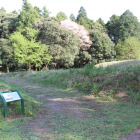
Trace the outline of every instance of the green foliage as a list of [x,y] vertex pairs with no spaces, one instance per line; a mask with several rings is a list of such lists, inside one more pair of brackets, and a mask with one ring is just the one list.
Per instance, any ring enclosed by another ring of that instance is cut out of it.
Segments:
[[106,33],[106,29],[102,24],[97,21],[93,23],[91,27],[91,30],[98,31],[102,33]]
[[18,12],[15,10],[10,13],[17,14],[18,16]]
[[77,20],[78,21],[80,21],[80,18],[87,19],[87,14],[85,8],[83,6],[79,8],[81,9],[78,11]]
[[55,21],[50,18],[46,19],[42,19],[36,23],[36,28],[40,30],[40,34],[38,36],[38,41],[40,41],[44,44],[48,45],[49,46],[48,50],[49,52],[53,57],[53,64],[54,62],[57,68],[62,67],[68,68],[74,65],[74,61],[75,57],[78,53],[79,52],[79,48],[80,46],[78,37],[73,33],[67,30],[60,27],[58,22]]
[[92,94],[96,95],[100,90],[101,86],[101,85],[94,83],[92,87],[92,92],[91,90]]
[[112,15],[110,19],[111,20],[107,22],[106,27],[108,31],[108,33],[110,37],[112,40],[113,41],[116,43],[117,43],[117,40],[116,39],[118,35],[118,24],[120,17],[116,15]]
[[42,10],[42,14],[41,14],[43,18],[48,18],[50,14],[49,10],[45,8],[47,7],[45,5]]
[[119,25],[120,25],[118,30],[118,34],[119,34],[118,40],[125,40],[127,38],[132,36],[140,38],[140,33],[139,35],[140,29],[140,24],[136,16],[132,15],[134,14],[128,10],[127,10],[120,16]]
[[97,65],[92,64],[88,64],[82,69],[59,70],[50,70],[42,72],[41,71],[39,75],[32,76],[32,79],[27,79],[30,81],[37,81],[45,86],[49,85],[61,88],[59,89],[69,88],[69,89],[73,88],[81,91],[85,93],[86,94],[92,94],[101,99],[105,101],[125,100],[125,101],[131,100],[134,104],[138,103],[140,99],[139,88],[139,84],[140,78],[139,80],[140,69],[139,65],[140,61],[126,61],[124,62],[120,61],[120,62],[116,64],[117,63],[112,64],[112,66],[100,67],[95,66]]
[[[18,32],[22,35],[22,39],[27,43],[24,44],[29,44],[29,42],[34,46],[41,46],[41,43],[45,44],[46,46],[43,52],[46,51],[45,54],[50,53],[53,57],[51,67],[55,68],[59,68],[82,67],[88,63],[98,63],[112,60],[116,57],[117,59],[139,59],[139,51],[138,47],[140,36],[140,24],[138,21],[137,17],[134,16],[133,13],[128,10],[125,11],[121,16],[113,15],[112,16],[106,25],[100,17],[95,23],[87,17],[87,13],[84,7],[81,6],[76,19],[73,14],[70,15],[70,19],[85,27],[90,33],[90,37],[93,45],[85,41],[88,45],[88,49],[83,49],[84,47],[79,43],[79,39],[76,34],[69,31],[61,28],[59,22],[68,18],[64,12],[59,12],[56,17],[49,18],[50,14],[48,8],[47,10],[45,5],[41,11],[38,6],[33,7],[27,0],[23,0],[22,10],[20,12],[14,11],[10,13],[6,13],[6,10],[2,7],[0,10],[0,26],[1,52],[1,61],[4,66],[6,71],[13,65],[17,66],[14,59],[12,50],[13,46],[4,39],[8,39],[14,31]],[[35,58],[35,61],[30,63],[30,67],[41,67],[41,65],[48,65],[48,58],[46,64],[45,63],[46,60],[42,60],[40,57],[37,61]],[[115,49],[113,42],[117,45]],[[37,41],[42,42],[37,44]],[[45,55],[41,56],[40,54],[38,55],[42,57]],[[37,55],[33,56],[37,58]],[[117,52],[117,57],[116,56],[116,50]],[[23,64],[18,64],[19,65]]]
[[[13,48],[14,46],[14,54],[15,58],[18,62],[19,63],[24,63],[28,66],[26,66],[27,69],[31,69],[32,66],[39,67],[41,67],[43,64],[48,65],[49,61],[50,63],[51,57],[47,52],[47,46],[42,44],[38,42],[34,42],[36,41],[33,39],[36,33],[36,31],[32,29],[28,30],[27,30],[29,37],[31,37],[30,41],[29,39],[28,39],[19,32],[15,32],[10,36],[10,40],[12,43]],[[34,32],[31,32],[32,31]]]
[[59,20],[57,21],[61,21],[67,19],[68,19],[65,13],[61,11],[62,12],[57,13],[56,18]]
[[140,24],[136,16],[132,15],[134,14],[128,10],[127,10],[119,17],[115,15],[112,16],[111,21],[108,22],[107,27],[109,31],[110,36],[113,35],[115,43],[117,43],[121,41],[123,41],[128,38],[131,37],[135,37],[140,38],[140,33],[139,35],[140,29]]
[[84,66],[86,64],[90,63],[92,59],[91,55],[86,51],[80,51],[78,55],[76,56],[75,61],[75,65],[73,66],[80,68]]
[[[114,46],[114,44],[110,39],[106,33],[105,34],[104,29],[101,24],[96,23],[93,31],[93,28],[90,32],[90,36],[91,40],[93,43],[91,46],[90,50],[89,51],[90,55],[91,53],[92,58],[92,62],[97,63],[101,63],[101,62],[113,60],[116,54]],[[100,27],[102,28],[99,28]]]
[[37,37],[39,33],[39,30],[36,30],[32,28],[26,27],[22,30],[22,33],[27,39],[31,41],[32,40],[36,40]]
[[1,13],[0,16],[0,22],[1,20],[0,25],[0,55],[2,67],[3,72],[4,71],[9,72],[10,67],[14,66],[15,65],[13,55],[13,48],[10,44],[8,39],[11,34],[16,30],[16,26],[17,16],[18,16],[17,14],[9,13]]
[[77,16],[76,22],[81,25],[83,25],[88,31],[90,29],[93,22],[93,21],[88,18],[87,15],[86,11],[83,6],[82,7],[81,6]]
[[140,58],[140,43],[139,39],[138,39],[134,37],[130,37],[128,38],[124,41],[121,42],[116,45],[116,52],[117,56],[116,58],[120,60],[127,60],[134,59],[139,60]]
[[31,4],[30,3],[29,4],[27,0],[23,0],[23,4],[22,9],[20,13],[18,24],[18,28],[17,29],[22,31],[22,29],[24,29],[26,27],[31,27],[29,28],[33,27],[35,21],[36,21],[41,17],[38,11],[34,8],[33,8]]
[[14,59],[13,58],[13,48],[10,44],[8,39],[5,39],[1,38],[0,41],[0,49],[1,55],[0,53],[2,64],[2,69],[7,72],[9,72],[9,68],[13,66],[15,63]]
[[[33,29],[34,23],[36,21],[41,17],[40,9],[37,7],[33,8],[31,4],[26,0],[23,0],[23,4],[22,9],[18,18],[17,27],[17,31],[13,33],[10,37],[10,41],[14,50],[14,58],[18,63],[19,64],[26,64],[26,68],[29,69],[33,68],[31,67],[39,68],[43,66],[43,65],[47,66],[50,61],[52,57],[48,54],[48,50],[46,45],[41,44],[40,42],[36,42],[36,39],[40,31]],[[44,6],[43,10],[44,18],[46,15],[46,9]]]
[[105,24],[103,20],[102,19],[102,18],[100,18],[95,22],[97,22],[103,26],[104,28]]
[[76,21],[76,19],[74,15],[75,14],[71,14],[69,18],[71,19],[69,20]]
[[40,8],[36,6],[33,8],[38,12],[41,17],[42,14],[42,10],[40,10]]
[[9,13],[3,13],[1,14],[0,15],[0,22],[1,20],[0,25],[0,38],[3,38],[8,39],[8,38],[12,32],[13,33],[16,29],[16,23],[18,14],[17,16],[17,14]]
[[79,73],[84,74],[90,76],[94,76],[103,75],[101,76],[105,75],[105,74],[110,72],[110,75],[112,73],[111,69],[107,67],[105,70],[103,67],[97,67],[99,68],[95,67],[95,64],[93,63],[90,64],[86,64],[84,67]]
[[[45,109],[49,117],[44,118],[40,126],[43,130],[39,134],[45,129],[47,125],[51,126],[52,130],[43,138],[48,139],[53,139],[55,135],[55,139],[77,139],[81,140],[90,139],[103,139],[107,140],[118,139],[124,135],[137,128],[140,120],[139,115],[140,111],[139,107],[140,95],[139,89],[140,61],[127,61],[123,62],[121,61],[109,68],[103,67],[102,71],[106,72],[101,76],[101,70],[92,65],[86,67],[91,71],[95,68],[97,75],[92,76],[86,75],[80,73],[84,69],[58,70],[52,70],[36,72],[17,73],[13,73],[5,74],[1,75],[1,79],[5,79],[8,85],[7,79],[12,83],[16,81],[21,89],[21,84],[26,83],[25,85],[22,85],[22,89],[29,92],[23,92],[26,100],[26,107],[29,117],[35,109],[40,105],[37,101],[39,98],[33,99],[33,97],[42,97],[41,102],[45,104],[47,98],[51,99],[55,97],[55,103],[59,105],[63,108],[61,111],[53,111],[47,106]],[[21,119],[10,121],[5,121],[1,116],[0,127],[1,131],[0,132],[1,139],[5,138],[10,139],[12,134],[14,140],[15,135],[20,134],[16,128],[21,125]],[[68,83],[72,83],[72,88],[81,89],[84,95],[78,91],[70,89],[66,89]],[[31,139],[26,137],[30,135],[30,130],[24,138]],[[119,97],[119,93],[128,95]],[[49,102],[54,104],[54,100],[49,100]],[[39,107],[44,111],[45,106]],[[34,90],[30,86],[37,87]],[[118,95],[119,101],[115,100]],[[19,140],[21,139],[21,135],[18,135]],[[69,106],[72,107],[68,110],[67,110]],[[39,92],[38,91],[34,91],[39,88]],[[46,94],[46,90],[50,91]],[[86,94],[90,94],[94,94],[89,96]],[[109,72],[113,70],[114,73]],[[75,107],[77,109],[70,109]],[[30,116],[31,122],[33,121]],[[14,130],[14,135],[12,130],[10,129]],[[90,133],[94,131],[93,128],[95,133]],[[49,114],[52,112],[52,115]],[[23,118],[22,121],[24,124]],[[53,123],[56,122],[56,125]],[[23,139],[23,133],[22,136]]]

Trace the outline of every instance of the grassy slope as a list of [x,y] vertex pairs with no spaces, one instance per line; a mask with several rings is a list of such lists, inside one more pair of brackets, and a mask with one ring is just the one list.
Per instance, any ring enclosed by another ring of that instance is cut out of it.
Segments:
[[[55,138],[60,140],[71,139],[75,138],[76,140],[89,139],[93,139],[93,132],[94,134],[94,139],[101,140],[110,140],[117,139],[133,130],[137,129],[140,120],[139,113],[140,115],[139,103],[140,97],[139,93],[139,88],[140,78],[139,80],[140,72],[140,61],[124,61],[117,63],[106,63],[111,66],[107,67],[105,63],[95,67],[92,65],[88,65],[83,69],[56,70],[37,72],[25,72],[11,73],[4,76],[8,77],[12,77],[16,76],[19,80],[21,78],[41,85],[42,87],[47,85],[56,86],[59,90],[63,88],[63,92],[71,94],[70,89],[76,90],[75,89],[83,93],[92,101],[100,103],[102,107],[98,110],[91,108],[88,104],[83,106],[86,110],[91,110],[87,113],[94,115],[94,117],[83,120],[75,118],[64,121],[62,125],[54,126],[54,129],[60,134],[64,135],[60,138]],[[9,137],[14,140],[16,135],[16,140],[21,139],[22,132],[16,127],[22,126],[22,124],[26,122],[26,119],[20,119],[8,122],[4,120],[1,113],[0,127],[1,125],[0,139],[3,138],[8,139]],[[0,84],[2,88],[1,90],[8,89],[12,89],[16,88],[21,89],[24,96],[28,100],[27,104],[28,108],[26,111],[26,116],[29,116],[35,113],[34,106],[40,106],[41,103],[35,98],[33,94],[29,95],[24,94],[27,93],[17,85],[13,86],[12,82],[8,83],[1,82]],[[66,129],[73,125],[75,132]],[[59,114],[56,119],[66,117],[64,116],[59,116]],[[55,134],[50,134],[50,139]],[[79,128],[79,121],[82,124]],[[69,96],[64,94],[63,94],[64,97]],[[4,75],[0,78],[3,79]]]

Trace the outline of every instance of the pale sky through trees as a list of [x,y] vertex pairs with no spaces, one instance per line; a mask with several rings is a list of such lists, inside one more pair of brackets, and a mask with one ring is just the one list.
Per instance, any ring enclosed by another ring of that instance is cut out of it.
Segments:
[[[115,1],[111,0],[29,0],[27,1],[33,5],[31,6],[37,6],[41,9],[42,9],[44,5],[51,13],[50,17],[51,16],[56,16],[57,13],[61,11],[65,13],[69,19],[70,14],[74,14],[75,16],[76,17],[81,6],[83,6],[85,9],[89,18],[95,21],[100,18],[102,18],[106,23],[112,15],[115,14],[119,16],[127,10],[129,9],[139,20],[140,22],[140,11],[139,0],[119,0]],[[12,12],[13,10],[17,10],[21,9],[22,5],[22,0],[0,0],[0,8],[3,7],[5,8],[7,12]]]

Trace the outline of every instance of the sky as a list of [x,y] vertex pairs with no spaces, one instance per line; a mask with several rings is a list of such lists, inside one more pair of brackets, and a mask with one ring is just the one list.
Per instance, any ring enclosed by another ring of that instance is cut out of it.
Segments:
[[[88,18],[89,18],[95,21],[101,18],[103,19],[105,23],[109,20],[112,15],[115,14],[119,16],[125,12],[126,10],[130,10],[133,14],[133,15],[137,17],[140,22],[140,9],[139,0],[28,0],[29,3],[33,6],[37,6],[41,9],[45,6],[51,12],[50,16],[56,16],[57,13],[61,11],[65,13],[68,16],[66,17],[70,17],[70,14],[74,14],[76,18],[79,10],[82,5],[85,9],[87,13]],[[5,8],[8,13],[13,11],[14,10],[21,10],[23,2],[22,0],[0,0],[0,8],[3,7]]]

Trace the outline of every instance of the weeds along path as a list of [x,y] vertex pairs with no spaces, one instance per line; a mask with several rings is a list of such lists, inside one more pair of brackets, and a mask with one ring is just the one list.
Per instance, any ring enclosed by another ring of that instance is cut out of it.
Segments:
[[[63,91],[59,89],[50,87],[45,87],[40,84],[36,82],[29,82],[28,79],[24,78],[20,75],[21,76],[15,76],[11,77],[7,77],[5,76],[0,78],[4,80],[8,83],[17,85],[26,93],[30,96],[34,96],[36,98],[41,102],[42,102],[42,106],[40,110],[35,117],[31,118],[22,128],[24,135],[26,134],[27,138],[30,140],[34,139],[41,140],[58,139],[56,138],[66,137],[66,139],[70,139],[69,137],[77,139],[81,138],[82,139],[88,136],[76,136],[79,134],[76,134],[74,129],[76,129],[75,127],[79,127],[77,128],[79,132],[80,130],[79,126],[76,126],[72,127],[72,125],[79,125],[80,121],[84,123],[82,120],[94,117],[90,114],[87,112],[89,111],[91,107],[97,109],[99,109],[99,105],[96,104],[89,99],[83,96],[74,93],[69,91]],[[83,106],[89,106],[89,108],[84,110]],[[69,136],[71,131],[73,132],[73,135]],[[82,134],[85,135],[87,134]]]
[[[112,102],[96,102],[92,96],[86,96],[76,92],[77,91],[71,91],[66,89],[64,90],[54,87],[42,84],[37,81],[31,80],[32,76],[28,73],[29,74],[20,74],[10,75],[6,74],[0,77],[3,80],[7,83],[15,85],[27,95],[27,96],[35,98],[37,102],[41,102],[42,105],[35,109],[40,111],[33,117],[30,117],[24,125],[19,127],[22,131],[21,135],[21,140],[118,140],[122,136],[126,135],[128,133],[122,133],[129,128],[131,131],[130,124],[134,123],[139,124],[139,105],[135,109],[128,104],[119,104]],[[134,132],[119,140],[139,140],[140,140],[139,130]],[[132,115],[137,112],[137,119]],[[26,97],[25,100],[26,103]]]

